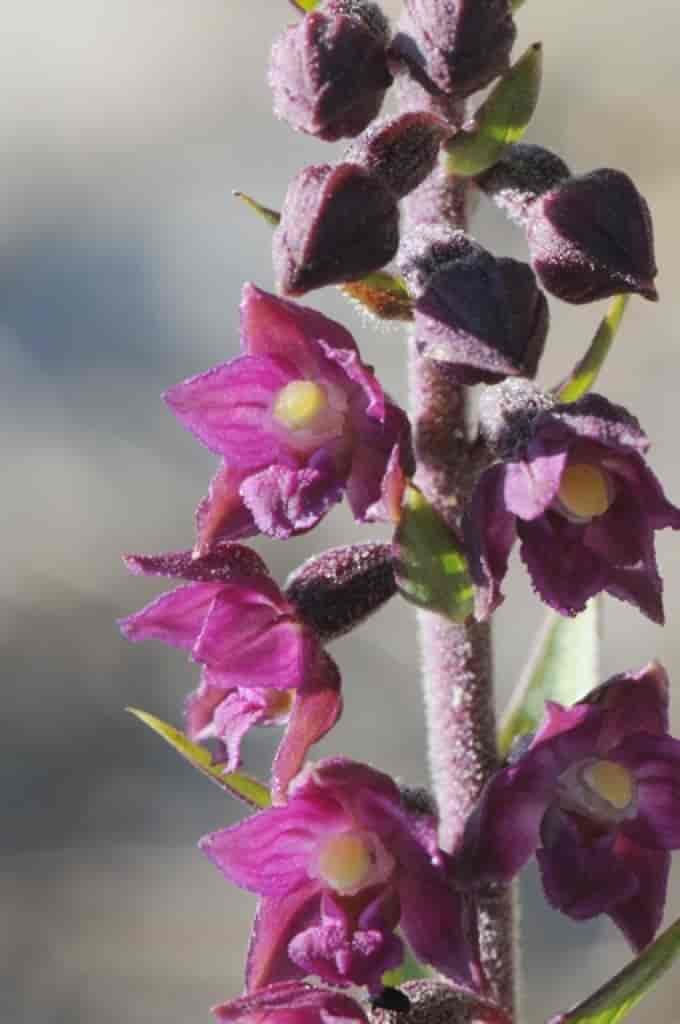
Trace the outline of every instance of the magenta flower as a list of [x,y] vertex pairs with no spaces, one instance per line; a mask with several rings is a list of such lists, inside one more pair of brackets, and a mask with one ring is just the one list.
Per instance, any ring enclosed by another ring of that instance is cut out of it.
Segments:
[[152,638],[189,651],[192,659],[203,666],[199,688],[188,698],[185,711],[188,735],[195,740],[219,740],[228,772],[239,767],[241,739],[252,726],[286,725],[271,773],[274,799],[283,799],[289,780],[299,771],[309,748],[331,728],[341,713],[340,676],[334,662],[323,652],[317,633],[298,616],[294,606],[287,601],[256,555],[240,545],[224,544],[216,546],[209,555],[197,558],[187,551],[156,556],[126,556],[125,561],[132,573],[180,578],[191,582],[161,596],[140,611],[120,621],[122,633],[133,642]]
[[326,1024],[348,1024],[353,1021],[357,1024],[367,1024],[367,1019],[361,1007],[355,1000],[344,994],[314,987],[298,981],[273,984],[219,1006],[214,1007],[212,1011],[218,1021],[227,1024],[247,1021],[251,1024]]
[[651,941],[662,920],[671,850],[680,848],[680,742],[668,736],[668,679],[661,665],[653,662],[637,673],[616,675],[582,702],[568,708],[549,702],[544,721],[527,750],[492,777],[467,825],[459,855],[460,878],[480,883],[511,880],[536,851],[546,894],[552,905],[574,919],[584,920],[606,912],[637,950]]
[[680,528],[680,511],[667,500],[660,485],[643,458],[649,444],[637,421],[624,410],[598,395],[591,394],[574,403],[541,412],[518,433],[519,441],[505,460],[490,467],[481,475],[465,516],[464,526],[473,578],[478,587],[476,613],[483,620],[503,600],[500,585],[506,573],[509,553],[517,537],[521,543],[520,552],[539,597],[562,614],[574,615],[583,609],[588,599],[603,590],[635,605],[655,622],[663,622],[662,585],[654,555],[654,531],[665,527]]
[[396,785],[383,773],[339,757],[308,766],[292,784],[287,805],[260,812],[244,822],[203,838],[201,848],[230,881],[261,896],[248,956],[247,991],[254,991],[271,983],[314,975],[333,985],[367,985],[372,992],[380,991],[382,974],[402,962],[404,945],[394,932],[398,925],[418,958],[470,986],[478,983],[474,942],[471,938],[467,898],[451,887],[443,865],[444,856],[436,847],[436,821],[407,811]]
[[282,538],[311,529],[346,491],[355,518],[363,521],[378,516],[384,499],[383,483],[393,456],[406,471],[411,469],[410,431],[406,415],[385,396],[371,368],[362,363],[352,336],[342,327],[319,313],[245,285],[241,310],[242,356],[171,388],[164,397],[177,417],[205,445],[225,460],[198,512],[199,550],[205,551],[217,539],[233,539],[260,532]]

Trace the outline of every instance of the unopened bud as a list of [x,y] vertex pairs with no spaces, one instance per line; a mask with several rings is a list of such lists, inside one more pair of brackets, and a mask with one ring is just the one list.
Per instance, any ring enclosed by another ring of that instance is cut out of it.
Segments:
[[314,628],[324,642],[328,642],[352,630],[379,608],[396,593],[392,545],[383,543],[364,543],[330,549],[309,559],[288,578],[285,591],[287,599],[295,606],[300,617]]
[[273,91],[275,113],[296,129],[329,141],[358,135],[379,112],[386,90],[392,81],[387,64],[388,23],[376,5],[362,0],[329,0],[282,34],[273,46],[268,78]]
[[342,163],[337,166],[317,165],[306,167],[290,184],[281,213],[281,220],[273,239],[273,263],[279,290],[288,295],[301,295],[312,289],[357,279],[384,266],[396,253],[399,236],[399,212],[395,196],[382,182],[355,164]]
[[458,230],[445,241],[436,238],[404,272],[409,284],[417,286],[414,314],[416,345],[420,353],[430,359],[454,366],[459,382],[469,385],[482,382],[492,383],[509,376],[531,377],[535,374],[547,335],[549,320],[547,301],[537,285],[529,265],[507,258],[497,259],[463,232]]
[[560,157],[548,150],[536,145],[517,143],[506,148],[502,158],[476,179],[477,186],[512,220],[521,225],[525,224],[532,205],[538,197],[569,177],[570,170]]
[[482,88],[507,69],[516,31],[508,0],[459,0],[453,5],[450,0],[405,0],[406,15],[401,24],[402,29],[394,38],[391,51],[416,78],[424,77],[442,94],[461,99]]
[[450,130],[440,118],[425,112],[411,112],[371,125],[345,154],[344,159],[349,162],[358,164],[380,179],[399,199],[413,191],[432,171],[438,158],[440,143]]
[[637,293],[650,300],[656,300],[658,296],[653,281],[657,272],[654,256],[652,222],[647,204],[627,175],[615,170],[601,169],[585,175],[568,179],[544,194],[531,207],[526,227],[533,267],[547,291],[568,302],[580,304],[623,293]]

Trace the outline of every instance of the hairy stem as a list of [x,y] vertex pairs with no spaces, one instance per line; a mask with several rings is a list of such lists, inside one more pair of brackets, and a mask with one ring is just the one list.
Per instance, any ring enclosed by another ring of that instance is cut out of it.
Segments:
[[[482,788],[498,761],[493,689],[490,627],[486,624],[456,624],[435,613],[421,611],[419,616],[430,767],[440,815],[442,847],[450,851],[457,844],[467,817]],[[472,483],[474,457],[466,421],[466,389],[453,380],[450,368],[419,356],[412,340],[410,358],[410,398],[418,469],[416,480],[430,500],[451,524],[456,524]],[[479,918],[482,961],[494,998],[512,1014],[514,1010],[514,950],[512,893],[508,887],[498,887],[481,895]],[[466,185],[446,177],[441,166],[409,199],[406,210],[409,231],[428,223],[447,223],[453,228],[466,228]]]

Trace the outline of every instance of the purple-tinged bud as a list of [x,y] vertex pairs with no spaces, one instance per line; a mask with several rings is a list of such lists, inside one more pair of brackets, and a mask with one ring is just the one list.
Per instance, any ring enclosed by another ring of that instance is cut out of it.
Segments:
[[288,295],[301,295],[316,288],[358,279],[384,266],[395,256],[399,239],[399,212],[396,198],[383,182],[355,164],[342,163],[337,166],[315,165],[303,169],[290,184],[283,206],[280,223],[273,237],[273,263],[279,290]]
[[401,269],[416,295],[414,314],[416,344],[419,352],[432,360],[453,365],[460,382],[465,384],[492,383],[509,376],[531,376],[535,374],[547,335],[549,319],[547,301],[537,285],[529,265],[507,258],[497,259],[460,230],[444,239],[436,237],[418,252],[418,246],[425,240],[422,235],[415,242],[415,259],[410,260],[407,250]]
[[389,35],[388,24],[377,5],[361,0],[331,0],[307,15],[298,24],[287,29],[273,45],[268,78],[273,91],[275,113],[296,129],[329,141],[358,135],[378,114],[386,91],[393,80],[388,70],[386,49]]
[[330,549],[309,559],[289,577],[285,590],[286,599],[295,607],[300,619],[312,627],[324,643],[328,642],[348,632],[360,624],[396,593],[392,544],[371,542]]
[[623,293],[637,293],[651,301],[658,298],[653,280],[657,272],[654,256],[652,222],[647,204],[628,176],[616,170],[602,169],[565,181],[539,198],[532,207],[527,222],[527,236],[534,268],[546,290],[567,302],[580,304]]
[[355,143],[345,153],[344,160],[360,165],[375,177],[379,177],[398,198],[405,196],[423,182],[433,169],[437,161],[440,145],[450,130],[444,121],[433,115],[423,111],[407,113],[372,124]]
[[460,100],[482,88],[507,69],[516,31],[508,0],[459,0],[453,5],[450,0],[404,0],[407,17],[402,20],[402,29],[393,40],[391,51],[396,58],[402,60],[411,74],[417,79],[429,80],[435,90]]
[[560,157],[548,150],[536,145],[517,143],[508,147],[499,161],[476,178],[476,184],[511,220],[523,226],[526,222],[532,205],[537,198],[570,176],[570,170]]

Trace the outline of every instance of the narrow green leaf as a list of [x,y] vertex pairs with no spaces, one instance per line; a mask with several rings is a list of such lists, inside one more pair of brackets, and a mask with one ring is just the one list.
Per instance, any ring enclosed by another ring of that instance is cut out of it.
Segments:
[[252,197],[247,194],[240,191],[233,191],[234,197],[240,199],[266,221],[273,226],[277,226],[280,221],[281,217],[280,213],[259,203]]
[[591,389],[597,378],[611,347],[624,314],[630,295],[616,295],[612,300],[608,310],[601,322],[586,353],[576,366],[569,377],[555,391],[556,397],[561,403],[575,402]]
[[458,132],[445,146],[446,166],[449,173],[459,176],[473,176],[479,174],[498,161],[506,147],[522,138],[534,113],[539,96],[542,72],[542,48],[540,42],[532,45],[495,86],[475,115],[473,128]]
[[551,1024],[619,1024],[659,979],[670,967],[680,953],[680,919],[665,931],[634,960],[577,1007],[552,1019]]
[[440,613],[457,622],[462,622],[471,614],[473,605],[473,589],[462,547],[458,539],[416,486],[410,485],[406,490],[401,516],[394,540],[397,555],[395,563],[398,589],[406,599],[420,607]]
[[306,13],[314,10],[318,6],[319,0],[291,0],[291,3],[300,10]]
[[526,0],[511,0],[510,5],[513,13],[523,6]]
[[532,653],[502,720],[499,737],[500,756],[505,757],[518,737],[534,731],[542,719],[546,699],[569,705],[583,698],[599,684],[600,601],[596,598],[591,600],[581,614],[571,619],[550,611],[538,636]]
[[413,317],[413,303],[403,279],[384,271],[376,271],[357,281],[348,282],[340,286],[340,291],[355,302],[365,311],[382,320],[410,321]]
[[253,807],[260,809],[270,806],[271,801],[268,789],[256,780],[240,772],[226,773],[221,766],[215,764],[209,750],[189,740],[183,733],[151,714],[135,708],[130,707],[126,709],[160,736],[177,751],[192,765],[233,796]]

